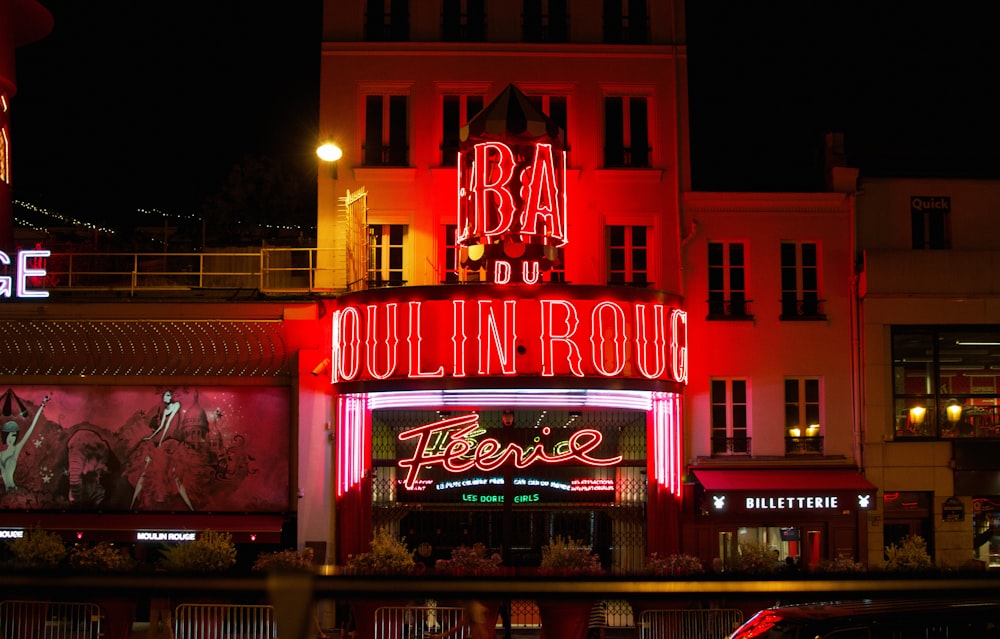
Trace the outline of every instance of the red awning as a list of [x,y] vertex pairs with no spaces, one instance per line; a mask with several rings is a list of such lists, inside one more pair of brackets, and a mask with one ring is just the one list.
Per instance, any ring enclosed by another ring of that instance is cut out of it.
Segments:
[[825,491],[869,491],[876,492],[877,488],[858,472],[851,469],[749,469],[745,470],[721,469],[693,469],[693,473],[708,492],[735,491],[755,492],[778,491],[785,493]]
[[231,533],[234,543],[280,543],[282,527],[285,520],[282,514],[221,514],[187,513],[136,514],[124,513],[8,513],[0,517],[0,528],[41,528],[68,536],[82,533],[83,540],[137,541],[137,531],[178,531],[201,532],[207,529]]

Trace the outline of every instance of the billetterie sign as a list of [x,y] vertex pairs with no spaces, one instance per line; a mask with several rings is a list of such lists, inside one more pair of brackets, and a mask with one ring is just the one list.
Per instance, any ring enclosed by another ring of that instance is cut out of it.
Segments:
[[523,376],[633,379],[687,383],[687,314],[667,295],[654,291],[549,285],[543,287],[478,285],[447,287],[403,287],[389,294],[384,290],[350,294],[340,297],[332,318],[332,382]]

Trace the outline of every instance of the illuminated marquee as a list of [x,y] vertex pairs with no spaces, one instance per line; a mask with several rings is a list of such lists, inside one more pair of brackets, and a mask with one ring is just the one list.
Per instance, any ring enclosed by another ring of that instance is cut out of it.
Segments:
[[[362,294],[342,296],[339,308],[332,315],[332,382],[532,375],[543,376],[619,378],[686,383],[687,377],[687,317],[684,311],[667,305],[659,294],[603,299],[592,295],[597,289],[549,286],[516,292],[510,289],[438,289],[432,292],[417,286],[401,290],[392,298]],[[601,296],[609,296],[607,288],[598,290]]]
[[[602,444],[603,436],[599,430],[586,428],[574,430],[568,437],[546,445],[539,436],[529,447],[512,442],[502,443],[495,437],[480,438],[487,432],[479,425],[479,415],[474,413],[446,419],[401,432],[398,436],[400,441],[416,439],[416,449],[411,457],[398,460],[397,465],[407,470],[402,484],[409,490],[419,486],[419,473],[422,468],[439,467],[450,473],[462,473],[472,469],[487,473],[508,464],[520,470],[536,465],[570,463],[589,466],[611,466],[619,464],[623,459],[621,455],[603,458],[590,455]],[[541,436],[549,436],[553,432],[548,426],[540,430]]]
[[[50,251],[42,249],[18,251],[14,266],[14,276],[0,274],[0,297],[10,298],[13,294],[18,298],[45,298],[49,296],[49,292],[45,290],[38,290],[29,286],[29,278],[44,278],[47,274],[45,268],[39,266],[43,259],[50,256]],[[6,271],[3,267],[12,265],[11,258],[4,252],[0,250],[0,272]]]

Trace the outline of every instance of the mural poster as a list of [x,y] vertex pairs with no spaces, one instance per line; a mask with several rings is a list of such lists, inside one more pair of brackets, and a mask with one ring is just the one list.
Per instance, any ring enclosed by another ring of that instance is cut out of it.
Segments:
[[0,398],[0,510],[66,510],[116,512],[280,512],[288,509],[290,426],[290,390],[282,387],[213,387],[19,386],[5,389]]

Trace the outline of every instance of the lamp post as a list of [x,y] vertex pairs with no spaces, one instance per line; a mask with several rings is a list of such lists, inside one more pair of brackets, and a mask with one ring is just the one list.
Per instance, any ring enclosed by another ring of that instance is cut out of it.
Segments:
[[342,158],[343,154],[342,150],[333,142],[326,142],[317,147],[316,152],[318,157],[331,165],[331,179],[338,179],[338,161]]

